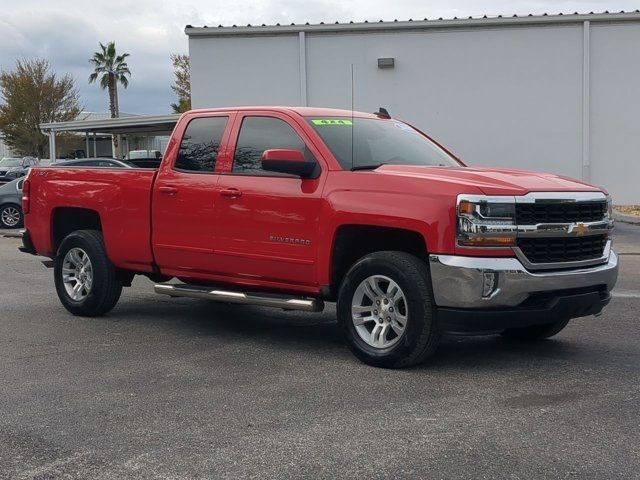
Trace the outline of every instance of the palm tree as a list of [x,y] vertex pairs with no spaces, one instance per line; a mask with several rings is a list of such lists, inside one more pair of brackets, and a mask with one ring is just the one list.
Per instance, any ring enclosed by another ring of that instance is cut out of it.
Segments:
[[[94,71],[89,77],[89,83],[93,83],[100,79],[100,86],[102,90],[107,89],[109,93],[110,113],[112,118],[117,118],[119,115],[119,110],[117,86],[119,82],[126,89],[129,83],[127,76],[132,75],[125,60],[129,56],[128,52],[121,55],[116,54],[115,42],[109,42],[106,46],[100,43],[101,51],[94,52],[93,57],[89,59],[89,63],[94,66]],[[117,157],[120,158],[120,151],[118,137],[113,138],[114,149]]]

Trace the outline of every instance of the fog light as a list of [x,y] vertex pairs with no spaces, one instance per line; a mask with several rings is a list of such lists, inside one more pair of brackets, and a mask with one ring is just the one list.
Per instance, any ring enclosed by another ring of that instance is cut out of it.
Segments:
[[483,272],[483,287],[482,296],[486,298],[490,296],[495,292],[498,282],[498,274],[495,272]]

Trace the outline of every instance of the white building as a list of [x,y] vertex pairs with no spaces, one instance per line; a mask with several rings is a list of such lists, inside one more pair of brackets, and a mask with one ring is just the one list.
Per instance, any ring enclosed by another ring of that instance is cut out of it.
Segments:
[[6,157],[10,157],[14,156],[14,154],[10,147],[5,143],[3,135],[0,132],[0,158]]
[[220,27],[186,27],[191,61],[192,101],[194,108],[219,106],[280,104],[351,108],[351,64],[354,71],[354,109],[373,112],[383,105],[394,117],[404,119],[429,133],[471,164],[551,171],[605,186],[614,196],[615,203],[640,203],[640,12],[631,13],[510,17],[362,23],[274,26]]

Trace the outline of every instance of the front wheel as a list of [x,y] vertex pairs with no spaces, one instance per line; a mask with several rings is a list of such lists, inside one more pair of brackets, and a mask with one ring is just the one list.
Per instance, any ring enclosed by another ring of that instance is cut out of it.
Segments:
[[400,368],[420,363],[435,351],[439,342],[440,334],[435,315],[429,271],[426,263],[414,256],[403,252],[383,251],[367,255],[356,263],[345,276],[340,289],[337,308],[339,321],[350,349],[359,359],[370,365],[389,368]]
[[502,332],[501,335],[507,338],[523,341],[531,341],[540,340],[551,337],[557,334],[565,328],[569,322],[569,319],[564,319],[559,321],[545,324],[526,327],[514,328],[507,329]]
[[23,216],[21,207],[11,204],[0,207],[0,226],[3,228],[13,229],[22,227],[23,223]]
[[56,290],[59,298],[64,307],[74,315],[83,316],[100,316],[111,310],[119,300],[122,290],[122,283],[118,276],[115,268],[108,259],[101,232],[90,230],[80,230],[72,233],[65,238],[59,248],[54,263],[54,274]]

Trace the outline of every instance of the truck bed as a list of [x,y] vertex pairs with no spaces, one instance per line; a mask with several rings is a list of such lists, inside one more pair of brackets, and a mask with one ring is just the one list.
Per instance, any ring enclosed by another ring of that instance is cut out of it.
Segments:
[[151,229],[150,221],[152,187],[157,172],[143,169],[93,168],[33,168],[28,178],[31,184],[31,197],[29,228],[35,248],[39,253],[50,256],[55,254],[53,223],[56,214],[65,211],[68,218],[73,219],[75,212],[90,210],[98,214],[109,258],[116,266],[141,271],[150,271],[153,259],[150,241]]

